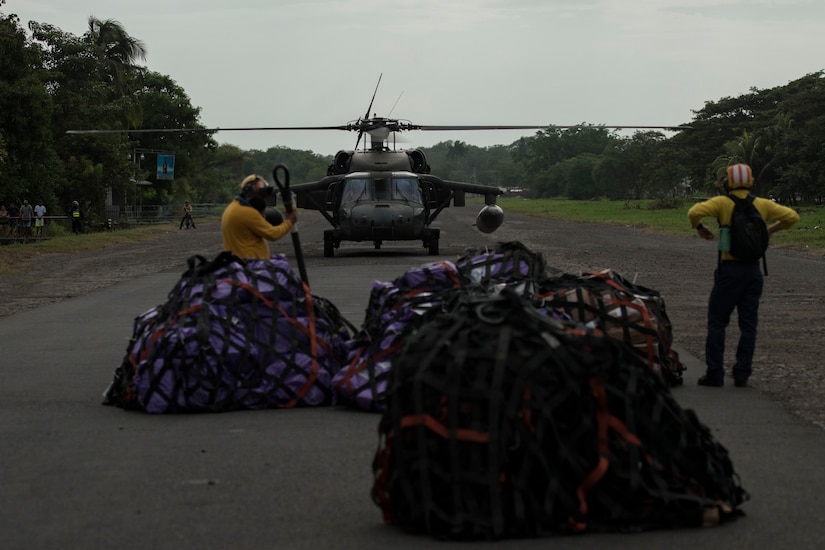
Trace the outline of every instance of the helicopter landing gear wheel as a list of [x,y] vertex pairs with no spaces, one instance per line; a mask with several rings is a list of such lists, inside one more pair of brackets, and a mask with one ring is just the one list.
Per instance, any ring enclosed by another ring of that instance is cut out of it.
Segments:
[[324,257],[334,257],[334,250],[335,246],[334,237],[332,231],[324,231]]
[[374,241],[374,248],[377,250],[379,250],[383,244],[382,241],[378,240],[379,241]]
[[432,232],[430,237],[427,243],[428,249],[428,254],[432,256],[439,255],[439,243],[440,231],[436,230]]

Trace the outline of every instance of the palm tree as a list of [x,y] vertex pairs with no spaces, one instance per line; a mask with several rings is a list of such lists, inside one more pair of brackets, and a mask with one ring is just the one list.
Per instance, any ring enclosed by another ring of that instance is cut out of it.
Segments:
[[447,160],[457,160],[466,157],[468,153],[468,148],[466,143],[458,140],[453,142],[447,152]]
[[726,153],[717,157],[712,165],[718,181],[725,172],[725,168],[729,165],[736,163],[745,163],[752,168],[755,179],[755,186],[763,187],[762,191],[766,191],[764,178],[772,166],[774,159],[773,148],[782,138],[783,133],[792,126],[793,121],[785,115],[780,114],[775,117],[773,126],[764,128],[759,132],[753,132],[743,131],[742,136],[725,145]]
[[138,127],[142,120],[142,113],[138,101],[134,98],[130,83],[134,78],[142,76],[143,68],[136,65],[137,60],[145,61],[147,52],[143,42],[129,35],[118,21],[110,19],[102,21],[91,15],[88,21],[88,30],[84,37],[97,64],[96,70],[104,82],[112,85],[116,100],[120,100],[128,123],[131,127]]
[[94,56],[98,61],[104,77],[116,85],[122,95],[126,95],[125,75],[139,70],[135,63],[138,59],[145,61],[147,52],[145,45],[139,40],[129,35],[118,21],[110,19],[102,21],[91,15],[88,22],[89,29],[85,36],[86,41],[91,45]]

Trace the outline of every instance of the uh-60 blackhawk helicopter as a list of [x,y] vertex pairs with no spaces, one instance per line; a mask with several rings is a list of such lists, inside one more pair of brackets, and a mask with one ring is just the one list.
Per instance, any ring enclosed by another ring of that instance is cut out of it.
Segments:
[[[442,179],[432,174],[424,153],[419,149],[396,149],[394,136],[398,133],[412,130],[433,131],[512,130],[560,128],[564,129],[581,128],[582,125],[565,126],[553,125],[457,125],[443,126],[417,125],[405,120],[366,116],[343,126],[287,128],[281,129],[358,131],[355,150],[339,150],[328,170],[328,175],[320,180],[291,186],[299,208],[319,210],[333,228],[324,231],[324,257],[332,257],[342,241],[372,242],[377,250],[386,241],[420,240],[430,255],[439,255],[440,230],[431,225],[440,213],[450,205],[464,207],[466,193],[483,195],[485,204],[477,215],[474,225],[483,233],[491,233],[500,227],[504,219],[504,212],[496,203],[496,197],[503,192],[497,187]],[[634,128],[638,129],[667,128],[659,126],[598,126],[602,128]],[[369,136],[371,142],[358,149],[364,134]]]
[[[419,149],[395,149],[396,134],[410,130],[436,131],[574,129],[584,125],[417,125],[405,120],[370,116],[378,84],[365,116],[341,126],[169,129],[105,130],[69,130],[68,133],[98,133],[207,132],[252,130],[269,131],[341,130],[358,132],[355,149],[337,151],[325,177],[317,181],[294,184],[290,187],[299,208],[318,210],[333,228],[324,231],[324,257],[332,257],[343,241],[372,242],[377,250],[386,241],[421,241],[430,255],[439,255],[440,230],[431,225],[443,209],[451,206],[464,207],[466,193],[482,195],[485,203],[476,218],[475,225],[483,233],[491,233],[500,227],[504,219],[504,212],[496,203],[496,197],[503,192],[494,186],[446,180],[433,175],[424,153]],[[600,126],[609,129],[671,129],[663,126]],[[363,147],[359,149],[365,134],[369,137],[369,144],[365,138]]]
[[[438,255],[440,231],[431,224],[443,210],[451,205],[464,207],[466,193],[483,195],[485,204],[477,216],[475,226],[484,233],[494,232],[503,222],[503,211],[496,203],[496,198],[502,191],[496,187],[441,179],[431,173],[424,153],[420,149],[397,150],[388,137],[404,130],[429,129],[408,122],[394,119],[374,117],[356,120],[341,128],[360,132],[355,150],[341,150],[335,155],[326,177],[314,182],[300,183],[291,187],[298,207],[318,210],[333,227],[324,231],[324,257],[332,257],[342,241],[372,242],[377,250],[386,241],[403,241],[420,240],[430,255]],[[364,133],[370,138],[361,150],[357,148]]]
[[[318,210],[333,227],[324,231],[324,257],[332,257],[342,241],[372,242],[377,250],[386,241],[420,240],[430,255],[439,255],[440,229],[430,226],[443,210],[451,205],[465,207],[465,193],[483,195],[485,204],[478,214],[474,225],[483,233],[491,233],[500,227],[504,219],[504,212],[496,203],[496,197],[503,192],[497,187],[441,179],[432,174],[424,153],[420,149],[400,150],[395,149],[395,136],[403,131],[532,130],[555,128],[577,128],[582,126],[532,125],[417,125],[405,120],[369,116],[381,80],[380,76],[365,116],[342,126],[290,128],[281,129],[358,131],[355,149],[338,151],[328,169],[328,175],[320,180],[292,186],[298,207]],[[369,145],[365,139],[363,149],[358,149],[365,134],[369,137]],[[623,128],[652,128],[636,126]]]

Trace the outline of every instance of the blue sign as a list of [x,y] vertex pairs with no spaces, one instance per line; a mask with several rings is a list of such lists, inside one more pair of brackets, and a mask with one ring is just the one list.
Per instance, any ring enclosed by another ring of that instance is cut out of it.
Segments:
[[170,180],[174,179],[174,155],[170,155],[158,154],[157,159],[157,171],[156,178],[159,180]]

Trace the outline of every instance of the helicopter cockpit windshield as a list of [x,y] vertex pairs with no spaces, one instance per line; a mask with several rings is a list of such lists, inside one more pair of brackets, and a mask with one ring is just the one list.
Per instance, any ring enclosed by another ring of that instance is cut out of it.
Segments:
[[364,201],[402,201],[407,203],[424,204],[417,178],[407,175],[393,174],[389,177],[380,177],[372,178],[366,177],[346,178],[341,200],[342,204]]
[[348,203],[357,202],[361,200],[367,200],[371,199],[372,194],[370,190],[371,187],[370,180],[365,178],[359,178],[357,179],[350,179],[346,180],[341,200],[342,203]]
[[423,202],[417,179],[409,177],[394,176],[393,179],[393,199],[401,200],[414,203],[423,204]]

